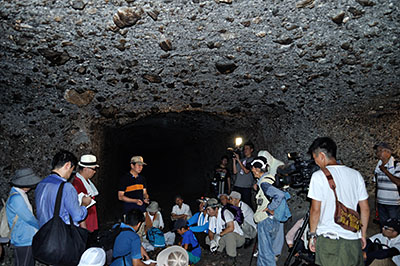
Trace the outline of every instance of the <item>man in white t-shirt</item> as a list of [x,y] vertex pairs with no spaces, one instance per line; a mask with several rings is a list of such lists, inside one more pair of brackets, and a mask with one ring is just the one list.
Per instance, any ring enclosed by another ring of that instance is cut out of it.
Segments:
[[237,248],[242,246],[245,242],[245,238],[242,230],[238,223],[234,220],[234,216],[229,210],[225,209],[222,215],[222,211],[223,209],[216,199],[212,198],[207,201],[207,212],[209,216],[209,227],[208,236],[205,242],[210,245],[210,251],[214,252],[215,251],[221,252],[225,249],[228,256],[228,265],[234,265],[236,262]]
[[330,187],[327,177],[322,170],[317,171],[312,175],[308,195],[312,200],[310,212],[310,237],[309,246],[311,251],[316,252],[316,264],[321,265],[364,265],[362,253],[362,249],[366,247],[366,232],[368,224],[369,214],[368,195],[366,189],[364,180],[359,172],[346,166],[337,164],[336,157],[337,145],[331,138],[326,137],[316,138],[308,150],[313,157],[317,165],[322,169],[327,169],[330,173],[335,183],[338,200],[347,207],[357,211],[357,204],[360,208],[360,214],[362,226],[360,232],[353,232],[345,229],[334,222],[334,215],[336,207],[334,192]]
[[183,198],[179,195],[175,197],[175,201],[176,205],[174,205],[172,209],[171,216],[172,221],[177,221],[175,220],[181,219],[188,220],[192,215],[191,211],[189,206],[183,202]]

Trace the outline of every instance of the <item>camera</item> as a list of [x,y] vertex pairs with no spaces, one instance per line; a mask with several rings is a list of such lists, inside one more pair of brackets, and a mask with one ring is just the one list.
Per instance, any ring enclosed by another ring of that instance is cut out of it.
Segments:
[[227,147],[228,154],[230,157],[235,158],[235,153],[239,155],[240,158],[241,156],[241,152],[242,152],[240,148],[233,148],[229,147],[228,149]]
[[282,187],[288,185],[293,188],[302,188],[301,192],[307,192],[308,190],[312,174],[320,168],[315,164],[314,159],[307,160],[303,160],[297,152],[292,152],[288,154],[288,159],[295,161],[292,163],[278,168],[276,178],[278,185]]

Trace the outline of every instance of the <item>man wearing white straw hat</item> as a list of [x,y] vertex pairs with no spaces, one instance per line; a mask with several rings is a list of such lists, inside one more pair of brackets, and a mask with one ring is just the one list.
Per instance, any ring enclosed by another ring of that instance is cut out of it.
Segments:
[[[91,197],[93,201],[99,193],[96,187],[91,180],[91,179],[96,173],[98,166],[96,156],[90,154],[82,155],[78,163],[79,171],[76,175],[72,183],[77,191],[78,195],[83,195]],[[98,222],[96,205],[93,205],[88,208],[88,214],[85,220],[80,223],[81,226],[88,229],[91,232],[98,230]]]

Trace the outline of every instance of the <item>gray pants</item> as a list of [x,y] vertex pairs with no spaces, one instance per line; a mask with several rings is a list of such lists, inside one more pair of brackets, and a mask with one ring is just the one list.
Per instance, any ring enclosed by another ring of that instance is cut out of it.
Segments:
[[[219,252],[223,252],[224,250],[225,249],[228,256],[232,257],[236,257],[237,256],[237,252],[236,250],[237,248],[242,246],[245,242],[245,237],[240,235],[235,232],[231,232],[221,237],[219,241],[219,246],[217,251]],[[207,236],[206,240],[206,244],[210,245],[210,240],[208,236]]]
[[244,221],[241,227],[245,238],[252,239],[256,237],[257,236],[257,232],[256,228],[255,228],[248,223]]

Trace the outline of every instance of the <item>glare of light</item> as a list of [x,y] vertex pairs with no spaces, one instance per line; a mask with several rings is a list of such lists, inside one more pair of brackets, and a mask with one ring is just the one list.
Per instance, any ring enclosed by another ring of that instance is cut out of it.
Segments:
[[242,144],[243,140],[241,137],[237,137],[235,140],[235,144],[236,146],[240,146]]

